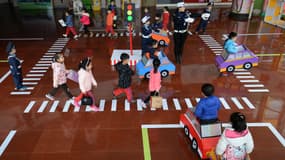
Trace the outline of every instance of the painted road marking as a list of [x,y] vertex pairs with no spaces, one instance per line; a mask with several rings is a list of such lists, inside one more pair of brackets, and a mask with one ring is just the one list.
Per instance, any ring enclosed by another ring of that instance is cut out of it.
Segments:
[[55,56],[51,55],[44,55],[41,57],[46,58],[53,58]]
[[28,91],[14,91],[9,94],[11,95],[29,95],[32,93]]
[[223,51],[225,49],[221,48],[214,48],[210,50],[217,51]]
[[250,109],[255,109],[255,106],[251,103],[247,97],[242,97],[242,99],[247,105]]
[[41,58],[40,61],[52,61],[54,59],[52,58]]
[[144,156],[144,160],[151,160],[150,144],[149,143],[148,129],[146,128],[142,128],[142,138],[143,144]]
[[229,105],[226,101],[225,98],[221,97],[219,99],[222,104],[223,105],[225,109],[231,109]]
[[87,105],[85,109],[86,112],[88,112],[92,111],[91,106],[89,105]]
[[267,89],[250,89],[247,91],[252,92],[269,92],[269,90]]
[[45,53],[45,55],[55,55],[57,53],[53,53],[47,52],[49,53]]
[[74,112],[79,112],[81,107],[74,107],[74,111],[73,109]]
[[30,70],[29,73],[46,73],[48,71],[46,70]]
[[2,83],[11,73],[10,69],[9,71],[2,76],[0,80],[0,83]]
[[40,81],[41,78],[23,78],[23,81]]
[[27,90],[33,90],[35,88],[33,87],[27,87]]
[[241,83],[255,83],[259,82],[259,80],[240,80]]
[[55,112],[57,107],[59,103],[59,101],[57,100],[53,102],[52,106],[49,111],[50,112]]
[[35,66],[51,66],[51,64],[35,64]]
[[168,108],[167,99],[162,99],[162,106],[163,110],[168,110]]
[[32,108],[36,102],[37,101],[30,101],[30,102],[26,108],[25,107],[24,113],[29,113]]
[[249,72],[235,72],[232,74],[237,75],[251,75],[251,73]]
[[0,156],[2,156],[2,155],[7,147],[8,147],[9,144],[15,135],[16,134],[16,130],[11,130],[3,142],[0,147]]
[[181,107],[179,102],[177,98],[174,98],[173,100],[176,110],[181,110]]
[[23,85],[37,85],[39,83],[37,82],[23,82]]
[[47,106],[48,105],[48,101],[44,101],[41,105],[37,112],[40,113],[42,113]]
[[118,100],[114,99],[113,98],[112,103],[111,111],[116,111],[117,107],[117,101]]
[[237,107],[239,109],[244,109],[244,108],[241,104],[236,97],[231,97],[231,99]]
[[105,101],[105,99],[101,99],[103,100],[100,100],[99,109],[99,111],[102,111],[100,112],[104,111]]
[[52,61],[39,61],[36,63],[43,64],[48,64],[54,62]]
[[253,88],[264,87],[264,85],[262,84],[245,84],[244,87],[249,88]]
[[191,102],[190,98],[186,98],[184,99],[187,106],[187,108],[193,108],[193,106]]
[[34,67],[31,69],[36,70],[48,70],[50,68],[48,67]]
[[45,39],[43,38],[0,38],[0,40],[9,41],[17,40],[22,41],[22,40],[25,41],[38,41],[36,40],[40,41]]
[[130,104],[126,98],[125,101],[125,111],[130,111]]
[[142,100],[141,99],[137,99],[137,109],[138,111],[142,111],[143,109],[142,108],[142,104],[141,106]]
[[40,77],[44,76],[44,74],[26,74],[26,77]]
[[71,102],[69,99],[68,102],[67,100],[62,111],[63,112],[68,112]]
[[254,78],[256,77],[254,76],[236,76],[236,78],[241,79]]

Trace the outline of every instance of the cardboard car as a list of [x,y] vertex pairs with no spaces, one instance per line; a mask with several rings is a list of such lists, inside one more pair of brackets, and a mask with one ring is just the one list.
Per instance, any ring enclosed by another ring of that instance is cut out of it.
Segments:
[[244,45],[239,45],[238,48],[238,52],[235,54],[229,54],[225,51],[223,51],[223,54],[219,55],[216,56],[216,63],[217,67],[220,72],[233,72],[238,68],[243,68],[247,70],[251,69],[253,66],[257,66],[258,64],[258,57]]

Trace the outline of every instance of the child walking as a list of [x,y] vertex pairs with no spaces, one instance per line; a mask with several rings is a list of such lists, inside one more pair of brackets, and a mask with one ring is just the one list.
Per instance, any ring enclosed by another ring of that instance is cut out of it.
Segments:
[[164,31],[168,32],[169,30],[168,31],[169,19],[170,16],[169,9],[166,5],[163,9],[162,21],[163,29]]
[[115,33],[113,28],[114,16],[115,16],[111,9],[108,9],[106,19],[106,32],[107,36],[109,34],[111,34],[113,37]]
[[99,109],[95,104],[95,100],[94,96],[92,92],[92,86],[93,86],[97,87],[97,83],[93,75],[92,70],[92,62],[90,58],[85,58],[80,62],[79,67],[78,75],[79,79],[79,87],[81,91],[80,95],[75,98],[74,99],[74,104],[76,107],[80,107],[79,102],[83,97],[84,96],[88,96],[92,98],[93,105],[92,103],[91,107],[91,110],[94,111],[99,111]]
[[13,77],[13,81],[14,81],[16,88],[14,89],[20,90],[22,91],[27,89],[27,87],[23,85],[23,82],[22,71],[20,59],[16,57],[16,49],[14,43],[10,41],[7,46],[6,49],[7,54],[8,52],[8,65],[9,63],[11,73]]
[[204,10],[201,16],[201,19],[199,24],[197,28],[195,33],[198,34],[198,32],[202,29],[203,34],[205,33],[208,22],[209,24],[210,17],[212,6],[212,5],[213,4],[209,3],[208,2],[207,9]]
[[88,28],[90,24],[90,16],[86,9],[84,7],[82,10],[82,17],[81,15],[80,21],[83,26],[84,33],[84,37],[88,37],[88,33],[90,37],[93,37],[93,32],[90,32]]
[[144,103],[142,103],[142,107],[145,108],[146,108],[146,104],[148,104],[150,100],[151,96],[154,96],[159,94],[159,91],[161,87],[161,75],[158,69],[159,69],[159,67],[161,63],[159,59],[158,58],[154,58],[156,59],[153,59],[153,68],[150,73],[149,86],[150,95],[144,100]]
[[64,58],[63,54],[59,53],[56,53],[54,57],[54,62],[52,63],[53,75],[53,87],[51,91],[47,94],[45,95],[47,99],[54,100],[54,95],[57,93],[58,89],[62,88],[68,97],[71,99],[73,98],[73,96],[70,92],[68,87],[66,83],[67,81],[67,75],[69,72],[66,68],[64,62]]
[[115,65],[115,67],[119,75],[119,77],[118,88],[113,91],[113,96],[117,97],[123,93],[125,93],[127,97],[127,100],[131,103],[135,102],[133,99],[132,91],[131,86],[132,76],[134,73],[131,69],[128,64],[129,62],[129,55],[126,53],[122,53],[120,57],[121,61]]
[[66,20],[65,18],[66,29],[66,33],[62,35],[64,36],[62,37],[66,37],[64,38],[68,37],[68,36],[71,31],[74,36],[74,39],[77,40],[78,38],[78,36],[75,30],[75,28],[73,22],[73,17],[71,13],[69,12],[71,11],[67,11],[65,12]]

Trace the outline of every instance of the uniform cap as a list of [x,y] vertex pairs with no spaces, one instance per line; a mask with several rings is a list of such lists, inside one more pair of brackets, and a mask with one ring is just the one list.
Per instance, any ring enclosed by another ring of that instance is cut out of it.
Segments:
[[14,42],[9,41],[6,48],[6,53],[7,51],[8,55],[15,46],[13,43]]
[[142,23],[146,23],[149,19],[150,21],[150,17],[148,16],[144,16],[141,21]]
[[185,3],[183,2],[178,2],[177,5],[178,8],[183,7],[184,7]]

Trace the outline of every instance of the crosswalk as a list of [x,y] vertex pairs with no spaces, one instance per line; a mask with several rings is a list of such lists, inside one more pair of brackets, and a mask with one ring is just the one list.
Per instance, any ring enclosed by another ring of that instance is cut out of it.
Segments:
[[[97,102],[100,112],[108,111],[113,112],[117,112],[122,111],[126,112],[135,111],[140,112],[144,110],[153,111],[180,111],[185,110],[189,108],[194,108],[200,100],[200,98],[196,98],[192,97],[193,98],[182,98],[162,99],[162,108],[160,109],[151,108],[143,109],[141,103],[142,105],[142,99],[137,99],[136,103],[131,104],[126,100],[122,102],[115,99],[109,101],[104,100],[106,99],[101,99]],[[82,106],[79,108],[74,106],[72,100],[68,100],[61,102],[57,100],[51,101],[43,100],[45,101],[30,101],[25,108],[24,113],[40,113],[47,112],[52,113],[57,112],[61,112],[65,113],[70,112],[91,112],[90,106]],[[252,102],[246,97],[219,97],[221,104],[223,109],[228,110],[234,109],[243,110],[247,109],[252,110],[256,108]]]
[[[247,90],[249,92],[255,92],[264,93],[269,92],[269,89],[265,88],[265,86],[258,80],[256,78],[252,73],[247,70],[243,69],[235,69],[234,75],[243,85]],[[219,42],[210,35],[199,35],[199,36],[206,45],[212,50],[215,55],[221,55],[223,51],[223,48],[221,44],[219,44]]]
[[[101,38],[112,37],[111,33],[108,33],[108,34],[104,32],[95,32],[94,34],[94,38]],[[130,35],[130,33],[126,31],[122,31],[115,33],[115,36],[118,37],[129,37]],[[135,37],[139,36],[139,37],[143,34],[140,32],[133,32],[132,36]],[[168,36],[172,36],[173,34],[173,32],[169,31],[168,34]],[[192,33],[190,32],[187,33],[190,35],[192,35]]]
[[10,92],[10,95],[30,95],[32,90],[34,90],[35,87],[48,70],[52,62],[52,60],[55,54],[61,52],[70,39],[68,38],[58,38],[55,42],[49,49],[27,74],[26,74],[24,79],[23,77],[23,85],[27,86],[27,90],[25,91],[19,91],[17,90]]

